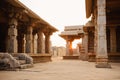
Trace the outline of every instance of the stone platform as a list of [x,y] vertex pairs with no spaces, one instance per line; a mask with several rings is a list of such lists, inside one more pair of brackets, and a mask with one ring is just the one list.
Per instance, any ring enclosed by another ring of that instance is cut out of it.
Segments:
[[30,55],[33,59],[33,63],[48,62],[51,61],[51,56],[53,55],[49,54],[30,54]]
[[79,56],[63,56],[64,61],[65,60],[69,59],[67,60],[72,59],[79,59]]
[[[108,56],[109,62],[120,62],[120,53],[116,53],[114,54],[108,53]],[[91,62],[95,62],[97,60],[95,59],[96,55],[94,54],[90,54],[89,57],[88,61]]]

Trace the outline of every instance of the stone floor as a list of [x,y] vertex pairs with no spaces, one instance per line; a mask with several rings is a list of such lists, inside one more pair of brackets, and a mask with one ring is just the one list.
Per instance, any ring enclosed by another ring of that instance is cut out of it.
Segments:
[[112,67],[112,69],[99,68],[95,68],[95,63],[91,62],[76,60],[63,60],[60,58],[53,58],[53,61],[51,62],[35,64],[33,68],[26,69],[19,71],[0,71],[0,80],[120,80],[120,63],[111,63]]

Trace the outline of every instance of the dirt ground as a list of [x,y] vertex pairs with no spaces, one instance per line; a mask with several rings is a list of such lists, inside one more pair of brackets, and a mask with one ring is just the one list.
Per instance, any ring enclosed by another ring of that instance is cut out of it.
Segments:
[[95,68],[95,64],[94,62],[90,62],[77,60],[63,60],[60,58],[53,58],[53,61],[51,62],[44,63],[34,64],[34,67],[32,68],[26,69],[19,71],[0,71],[0,80],[120,80],[120,63],[111,63],[112,68],[111,69],[107,68]]

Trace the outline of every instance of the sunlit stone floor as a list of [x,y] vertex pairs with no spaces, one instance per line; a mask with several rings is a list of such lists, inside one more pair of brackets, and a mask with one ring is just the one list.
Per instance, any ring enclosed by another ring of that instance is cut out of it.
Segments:
[[95,64],[94,62],[90,62],[77,60],[63,60],[60,58],[53,58],[53,61],[51,62],[35,64],[33,68],[26,69],[19,71],[0,71],[0,80],[120,80],[120,63],[111,63],[112,67],[111,69],[105,68],[95,68]]

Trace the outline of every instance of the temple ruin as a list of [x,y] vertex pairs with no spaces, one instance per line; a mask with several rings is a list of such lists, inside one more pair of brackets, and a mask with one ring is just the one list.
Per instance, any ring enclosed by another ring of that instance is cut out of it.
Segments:
[[[48,61],[52,60],[51,59],[50,48],[51,47],[50,42],[50,37],[52,34],[52,33],[57,31],[57,29],[52,26],[41,18],[31,10],[19,1],[17,0],[1,0],[0,3],[0,28],[1,26],[0,33],[0,68],[4,62],[8,62],[7,65],[12,65],[16,63],[16,64],[18,63],[18,65],[23,64],[31,63],[29,64],[31,64],[39,62]],[[23,62],[24,59],[27,59],[24,63]],[[31,61],[30,63],[28,59],[31,59],[29,60]],[[16,68],[15,66],[11,68]],[[20,66],[16,66],[19,67],[21,67]],[[19,61],[17,62],[15,61]],[[14,62],[11,62],[12,61]]]
[[[91,18],[91,20],[86,23],[83,27],[83,33],[81,39],[82,37],[82,45],[78,46],[80,47],[80,57],[78,57],[82,60],[86,60],[91,62],[92,61],[96,61],[96,67],[101,68],[109,68],[112,66],[108,63],[113,62],[120,62],[120,41],[119,43],[120,37],[120,27],[119,29],[120,23],[120,5],[119,6],[120,2],[119,0],[85,0],[86,4],[86,18]],[[61,33],[61,37],[65,38],[67,40],[65,41],[70,41],[65,43],[69,44],[69,46],[67,47],[70,54],[71,55],[72,55],[72,51],[69,49],[71,44],[70,44],[74,37],[70,38],[68,38],[69,35],[74,36],[75,32],[72,32],[72,30],[69,31],[70,34],[66,36],[63,36],[63,33]],[[75,28],[74,26],[71,28]],[[66,32],[67,32],[67,31],[63,30]],[[80,34],[79,37],[80,39]],[[68,53],[67,51],[66,53]],[[66,30],[66,27],[65,28]]]

